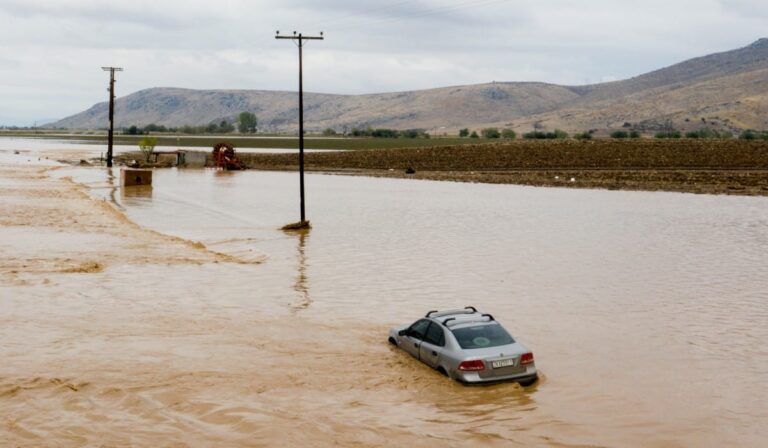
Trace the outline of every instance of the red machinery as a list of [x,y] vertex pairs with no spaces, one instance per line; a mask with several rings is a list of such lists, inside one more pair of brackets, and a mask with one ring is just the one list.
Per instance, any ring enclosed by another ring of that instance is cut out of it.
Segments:
[[245,164],[237,158],[234,147],[231,143],[221,142],[214,146],[212,154],[214,166],[217,168],[229,170],[241,170],[245,169]]

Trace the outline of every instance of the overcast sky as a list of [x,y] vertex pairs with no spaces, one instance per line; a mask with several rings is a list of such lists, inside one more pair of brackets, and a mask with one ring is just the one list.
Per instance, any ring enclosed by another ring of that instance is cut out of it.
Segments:
[[297,50],[291,42],[273,39],[276,29],[287,35],[295,30],[310,34],[325,31],[326,41],[309,43],[305,50],[305,89],[317,92],[349,94],[407,90],[494,81],[540,81],[564,84],[581,84],[627,78],[696,56],[742,47],[768,34],[768,0],[452,0],[85,0],[0,0],[0,124],[25,126],[48,119],[63,118],[107,99],[108,76],[99,67],[113,65],[126,68],[118,76],[117,97],[150,87],[168,86],[201,89],[248,89],[297,90]]

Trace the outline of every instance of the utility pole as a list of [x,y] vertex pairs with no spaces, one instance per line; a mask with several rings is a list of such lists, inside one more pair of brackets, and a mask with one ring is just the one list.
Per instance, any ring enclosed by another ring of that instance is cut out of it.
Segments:
[[107,162],[107,167],[112,167],[113,163],[112,159],[113,155],[113,144],[114,122],[114,103],[115,97],[114,93],[115,75],[115,71],[123,71],[123,68],[115,67],[102,67],[103,71],[110,71],[110,85],[109,90],[110,94],[109,109],[109,124],[108,139]]
[[322,31],[319,36],[305,36],[294,31],[292,36],[281,36],[277,30],[275,39],[289,39],[297,43],[299,54],[299,155],[300,177],[300,198],[301,220],[298,224],[299,229],[309,227],[305,217],[304,171],[304,134],[303,111],[303,71],[302,50],[307,40],[324,40]]

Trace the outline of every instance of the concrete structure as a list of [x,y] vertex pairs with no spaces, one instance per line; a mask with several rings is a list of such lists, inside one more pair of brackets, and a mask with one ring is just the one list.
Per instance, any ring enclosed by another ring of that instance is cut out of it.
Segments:
[[124,187],[141,186],[152,185],[152,170],[140,169],[122,168],[120,176],[120,185]]

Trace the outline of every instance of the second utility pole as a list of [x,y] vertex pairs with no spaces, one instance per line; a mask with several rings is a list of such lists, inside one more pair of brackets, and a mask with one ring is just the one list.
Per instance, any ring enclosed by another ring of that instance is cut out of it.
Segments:
[[306,40],[324,40],[322,31],[319,36],[304,36],[300,33],[298,34],[294,31],[293,36],[280,36],[278,31],[275,37],[277,39],[290,39],[297,42],[299,53],[299,155],[300,177],[300,202],[301,220],[298,224],[298,228],[303,228],[308,226],[305,216],[304,172],[304,135],[303,112],[303,73],[302,50]]
[[123,69],[118,67],[102,67],[103,71],[110,71],[110,86],[109,90],[110,94],[109,109],[109,122],[108,139],[107,162],[107,167],[113,167],[113,144],[114,122],[114,105],[115,97],[114,93],[115,75],[115,71],[123,71]]

